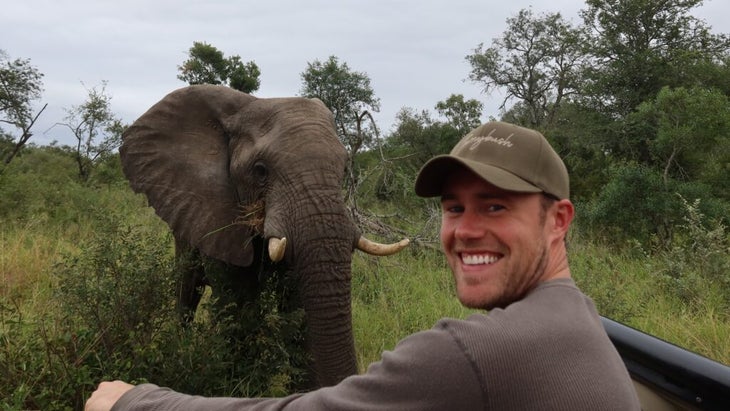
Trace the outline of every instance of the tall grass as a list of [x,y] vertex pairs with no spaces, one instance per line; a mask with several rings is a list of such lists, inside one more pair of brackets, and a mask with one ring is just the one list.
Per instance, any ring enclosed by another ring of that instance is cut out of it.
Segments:
[[357,254],[353,258],[353,313],[354,333],[358,352],[359,370],[364,371],[370,363],[379,360],[383,350],[392,350],[398,341],[412,333],[431,328],[437,320],[443,317],[464,318],[469,312],[456,299],[452,278],[443,258],[436,252],[431,251],[419,252],[404,251],[397,255],[386,257],[375,257]]

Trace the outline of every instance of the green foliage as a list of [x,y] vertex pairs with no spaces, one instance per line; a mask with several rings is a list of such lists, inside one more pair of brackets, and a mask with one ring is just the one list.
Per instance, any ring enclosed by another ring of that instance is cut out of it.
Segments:
[[663,283],[669,293],[674,293],[683,300],[695,306],[714,296],[720,300],[720,306],[730,311],[730,259],[727,254],[730,249],[730,238],[723,223],[717,220],[708,220],[699,208],[700,200],[688,201],[680,197],[684,212],[683,223],[679,225],[668,247],[660,251],[659,255],[662,267],[661,272]]
[[578,211],[585,226],[608,239],[635,239],[646,245],[653,236],[658,236],[664,239],[668,238],[671,223],[679,218],[674,195],[664,184],[662,178],[656,171],[640,165],[628,164],[614,167],[611,172],[612,177],[595,199]]
[[[219,304],[217,298],[209,297],[204,302],[199,320],[186,328],[180,326],[175,306],[172,247],[168,229],[154,214],[141,197],[133,194],[123,179],[115,157],[106,158],[107,174],[103,182],[96,173],[97,186],[79,183],[75,176],[73,157],[66,149],[54,147],[28,148],[0,179],[0,237],[2,278],[13,282],[2,289],[0,304],[0,409],[80,409],[99,380],[118,378],[138,382],[151,381],[183,391],[205,395],[276,396],[295,390],[305,384],[303,340],[303,312],[283,304],[286,276],[275,273],[264,281],[259,298],[243,309]],[[50,253],[56,264],[40,261]],[[15,256],[34,252],[15,262]],[[40,268],[29,265],[31,258]],[[45,251],[33,248],[40,244]]]
[[42,80],[43,74],[30,64],[30,60],[17,59],[12,61],[4,50],[0,50],[0,112],[3,116],[1,118],[5,123],[14,124],[18,124],[22,123],[31,116],[30,105],[32,101],[40,98],[42,90]]
[[465,100],[463,94],[452,94],[444,101],[440,101],[436,103],[435,108],[439,114],[447,119],[447,123],[457,129],[459,134],[465,135],[473,129],[479,126],[481,122],[480,118],[484,108],[483,104],[477,100],[473,99]]
[[54,269],[54,286],[47,311],[35,318],[25,319],[19,307],[2,305],[0,321],[0,341],[2,348],[0,359],[0,398],[4,398],[3,407],[13,409],[81,409],[84,401],[100,380],[117,378],[135,382],[153,381],[180,391],[204,395],[273,396],[283,395],[301,386],[305,380],[304,365],[307,359],[302,347],[303,333],[303,310],[281,311],[285,279],[275,275],[266,279],[258,300],[246,307],[220,306],[213,297],[205,304],[207,317],[185,328],[180,325],[174,306],[174,277],[171,272],[174,265],[169,234],[155,226],[126,224],[124,215],[99,209],[94,218],[96,236],[79,244],[79,249],[63,254]]
[[259,89],[260,85],[260,70],[253,60],[245,63],[237,55],[228,58],[228,76],[229,86],[234,89],[247,93],[251,93]]
[[77,327],[99,332],[99,347],[104,353],[134,358],[134,349],[125,352],[124,348],[142,347],[150,343],[149,339],[159,327],[158,320],[161,324],[167,321],[171,299],[169,290],[173,289],[169,251],[169,241],[155,232],[145,228],[120,225],[118,216],[99,212],[95,222],[100,236],[79,245],[84,253],[65,255],[56,269],[58,298],[66,318],[78,321]]
[[[2,323],[3,335],[15,336],[18,345],[7,346],[5,353],[10,357],[20,356],[27,346],[46,354],[42,356],[30,356],[20,363],[15,362],[4,364],[0,386],[9,391],[0,397],[11,398],[10,393],[15,392],[14,402],[24,409],[80,409],[85,399],[100,379],[118,376],[129,379],[134,378],[134,371],[149,363],[155,354],[150,348],[161,342],[166,321],[165,309],[170,301],[163,276],[153,277],[150,273],[163,273],[169,251],[165,241],[149,229],[121,227],[114,220],[115,214],[98,210],[98,226],[100,237],[80,244],[85,253],[71,252],[63,256],[54,269],[54,292],[48,296],[49,302],[42,315],[24,320],[19,309],[10,310]],[[29,367],[39,371],[18,377],[19,370]],[[145,249],[150,246],[149,252],[140,252],[139,243]],[[160,360],[165,357],[157,353]]]
[[414,174],[427,161],[433,156],[449,153],[455,144],[465,135],[457,127],[450,123],[440,122],[432,118],[427,111],[416,113],[411,108],[403,108],[397,115],[395,129],[388,139],[386,146],[388,152],[399,157],[408,156],[403,159],[410,167]]
[[730,103],[725,95],[717,91],[697,87],[672,89],[665,86],[658,94],[655,99],[641,104],[635,113],[629,117],[629,123],[637,124],[640,129],[639,134],[650,156],[650,166],[663,171],[664,179],[671,178],[701,182],[711,180],[716,183],[712,185],[714,195],[727,196],[730,186],[726,180],[714,178],[718,164],[727,164],[730,159]]
[[[223,377],[207,390],[207,395],[256,396],[282,396],[307,387],[309,377],[305,369],[309,359],[304,349],[304,309],[291,306],[291,296],[286,293],[295,286],[291,277],[281,273],[274,273],[265,279],[258,296],[254,301],[241,307],[231,303],[223,305],[214,297],[206,307],[211,317],[209,325],[203,327],[202,332],[220,341],[218,349],[225,354],[225,361],[218,359],[207,367],[223,364],[229,369],[221,369]],[[187,390],[194,392],[199,392],[208,386],[194,380]],[[207,378],[211,378],[217,374],[212,374]],[[198,349],[207,349],[202,346]]]
[[651,267],[646,255],[634,248],[627,248],[619,252],[609,246],[590,243],[586,243],[583,239],[572,236],[570,240],[570,263],[572,276],[582,291],[592,298],[600,314],[624,323],[630,323],[638,316],[651,310],[651,298],[655,293],[656,285],[652,284]]
[[[30,64],[30,60],[17,59],[11,62],[5,50],[0,49],[0,123],[8,124],[17,129],[19,133],[16,139],[0,128],[0,139],[12,144],[0,144],[0,167],[8,165],[32,136],[31,128],[45,107],[33,114],[31,106],[33,101],[40,99],[42,90],[42,80],[43,74]],[[4,170],[0,168],[0,173]]]
[[452,276],[441,254],[432,250],[412,248],[393,256],[382,258],[356,254],[353,260],[353,315],[355,339],[358,352],[359,370],[364,372],[369,364],[380,359],[383,351],[393,349],[397,342],[412,333],[429,329],[442,317],[464,318],[473,311],[462,307],[456,298]]
[[370,84],[370,79],[366,73],[351,70],[346,62],[340,63],[336,56],[331,56],[324,62],[317,60],[307,64],[306,70],[301,73],[302,85],[300,93],[303,97],[319,99],[333,112],[338,135],[353,157],[362,147],[371,145],[375,132],[367,129],[365,125],[375,126],[370,122],[364,122],[363,112],[379,112],[380,102]]
[[356,157],[362,150],[380,144],[378,131],[371,113],[379,111],[380,103],[370,84],[370,79],[366,73],[351,70],[347,63],[340,63],[336,56],[331,56],[324,62],[317,60],[311,63],[307,63],[307,69],[301,73],[302,85],[300,92],[302,97],[319,99],[334,114],[334,125],[338,137],[348,152],[348,162],[346,168],[345,186],[346,190],[345,203],[352,203],[359,178],[360,171],[355,163]]
[[635,240],[646,246],[657,245],[664,246],[670,241],[675,231],[681,229],[684,206],[677,194],[694,199],[705,199],[701,206],[703,212],[713,219],[727,220],[728,203],[714,199],[708,186],[698,183],[682,183],[664,177],[657,171],[645,166],[633,164],[626,164],[613,167],[609,181],[595,198],[583,204],[579,211],[579,216],[586,230],[590,230],[596,236],[612,241]]
[[224,53],[215,47],[204,42],[194,42],[189,51],[189,59],[183,62],[178,68],[179,74],[177,78],[191,85],[202,84],[225,84],[234,89],[247,93],[252,93],[260,88],[260,68],[252,61],[244,63],[239,55],[224,58]]
[[94,168],[103,157],[112,155],[121,144],[121,137],[125,127],[122,123],[114,114],[111,109],[111,98],[106,92],[106,82],[102,82],[101,88],[93,87],[87,90],[87,100],[79,105],[67,110],[67,117],[62,125],[69,129],[77,141],[74,156],[77,166],[79,179],[84,182],[88,181]]
[[30,218],[59,220],[74,219],[75,209],[83,199],[83,195],[76,181],[73,159],[67,155],[54,153],[52,149],[44,148],[32,148],[15,160],[0,177],[0,218],[11,220],[25,220]]
[[[713,35],[702,21],[690,15],[690,11],[701,4],[703,0],[671,0],[659,2],[640,0],[586,0],[587,8],[581,12],[585,25],[592,32],[591,51],[594,64],[586,70],[591,84],[584,92],[595,108],[620,116],[626,116],[640,104],[656,95],[663,86],[676,87],[694,85],[700,79],[712,81],[715,77],[706,71],[713,66],[707,64],[726,57],[730,41],[725,35]],[[707,83],[702,86],[715,86]]]
[[98,159],[94,172],[91,177],[90,182],[93,185],[103,185],[107,186],[116,185],[127,185],[127,182],[122,170],[120,155],[114,154],[104,155]]
[[558,13],[551,13],[535,16],[531,9],[522,9],[513,17],[507,19],[507,28],[502,37],[493,40],[491,47],[485,48],[482,43],[466,58],[472,68],[468,78],[474,82],[483,84],[486,92],[498,89],[503,90],[506,96],[500,108],[504,109],[507,102],[514,99],[519,101],[523,110],[525,122],[519,124],[534,128],[543,127],[550,124],[563,99],[576,92],[580,86],[581,80],[579,73],[581,62],[586,56],[584,45],[584,34],[581,28],[575,28]]

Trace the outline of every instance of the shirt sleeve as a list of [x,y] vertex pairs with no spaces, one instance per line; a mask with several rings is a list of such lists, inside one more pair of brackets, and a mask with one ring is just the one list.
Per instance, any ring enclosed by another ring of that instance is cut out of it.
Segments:
[[472,360],[466,355],[459,342],[446,328],[437,326],[433,329],[414,334],[401,341],[394,350],[384,352],[381,360],[371,365],[365,374],[349,377],[336,386],[323,388],[312,392],[280,398],[207,398],[179,393],[150,384],[143,384],[125,393],[115,405],[112,411],[137,410],[161,411],[166,410],[252,410],[263,411],[286,410],[407,410],[484,409],[484,390],[475,370]]

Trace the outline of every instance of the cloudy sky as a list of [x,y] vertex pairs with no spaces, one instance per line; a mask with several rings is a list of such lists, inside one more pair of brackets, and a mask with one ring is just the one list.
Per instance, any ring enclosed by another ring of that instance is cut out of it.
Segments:
[[[87,95],[86,88],[98,86],[105,80],[113,111],[126,123],[130,123],[170,91],[186,85],[177,79],[177,68],[185,59],[194,41],[203,41],[216,47],[227,56],[238,55],[245,61],[255,61],[261,70],[261,87],[255,94],[260,97],[297,96],[301,87],[301,75],[309,62],[326,60],[333,54],[353,70],[366,73],[381,104],[381,111],[373,115],[383,134],[389,133],[397,112],[404,107],[433,111],[435,103],[457,93],[485,102],[485,117],[496,115],[502,96],[481,94],[479,85],[466,81],[470,68],[465,59],[481,42],[488,45],[506,29],[505,20],[524,8],[532,7],[534,12],[561,12],[566,19],[579,24],[578,11],[585,7],[583,0],[368,0],[279,0],[257,1],[213,0],[24,0],[4,3],[0,16],[0,46],[10,57],[27,59],[44,74],[44,94],[37,108],[48,102],[48,107],[39,120],[32,143],[47,144],[54,140],[70,145],[73,141],[64,127],[53,125],[63,121],[68,108],[83,103]],[[730,3],[725,0],[708,0],[692,14],[708,22],[715,33],[730,33]]]

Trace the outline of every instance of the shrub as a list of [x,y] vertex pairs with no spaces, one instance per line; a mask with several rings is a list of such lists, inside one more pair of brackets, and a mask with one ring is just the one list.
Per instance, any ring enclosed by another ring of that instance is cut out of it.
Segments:
[[585,223],[584,228],[588,228],[604,237],[611,239],[635,239],[646,245],[652,237],[666,238],[673,221],[677,219],[676,210],[676,200],[667,188],[658,172],[639,165],[629,164],[618,166],[611,171],[612,177],[597,197],[588,203],[586,207],[579,214]]
[[149,381],[184,392],[210,396],[274,396],[287,394],[303,385],[306,378],[304,365],[308,359],[303,349],[303,310],[289,307],[283,292],[291,278],[276,272],[263,281],[262,291],[257,300],[244,307],[217,304],[217,298],[208,298],[201,309],[208,312],[189,327],[181,326],[174,305],[173,256],[169,234],[154,225],[130,225],[123,221],[129,217],[100,210],[95,216],[96,235],[80,243],[77,251],[64,253],[53,269],[55,285],[48,298],[47,310],[32,318],[24,318],[22,307],[5,304],[0,309],[0,406],[4,409],[81,409],[86,398],[101,380],[120,379],[137,383]]
[[680,198],[702,199],[696,206],[698,211],[712,219],[716,219],[721,223],[728,223],[730,211],[726,202],[719,198],[713,196],[711,187],[697,182],[683,182],[662,176],[658,171],[638,164],[624,164],[612,167],[610,180],[596,197],[586,203],[579,203],[579,215],[583,229],[597,238],[602,238],[614,243],[635,240],[645,247],[666,247],[672,240],[676,232],[683,230],[685,206]]
[[663,283],[668,292],[675,294],[689,303],[696,305],[716,291],[721,298],[724,306],[730,309],[730,263],[728,235],[723,224],[718,220],[708,221],[700,210],[700,200],[697,199],[690,203],[682,197],[678,196],[685,212],[683,219],[684,223],[679,226],[670,245],[659,253]]

